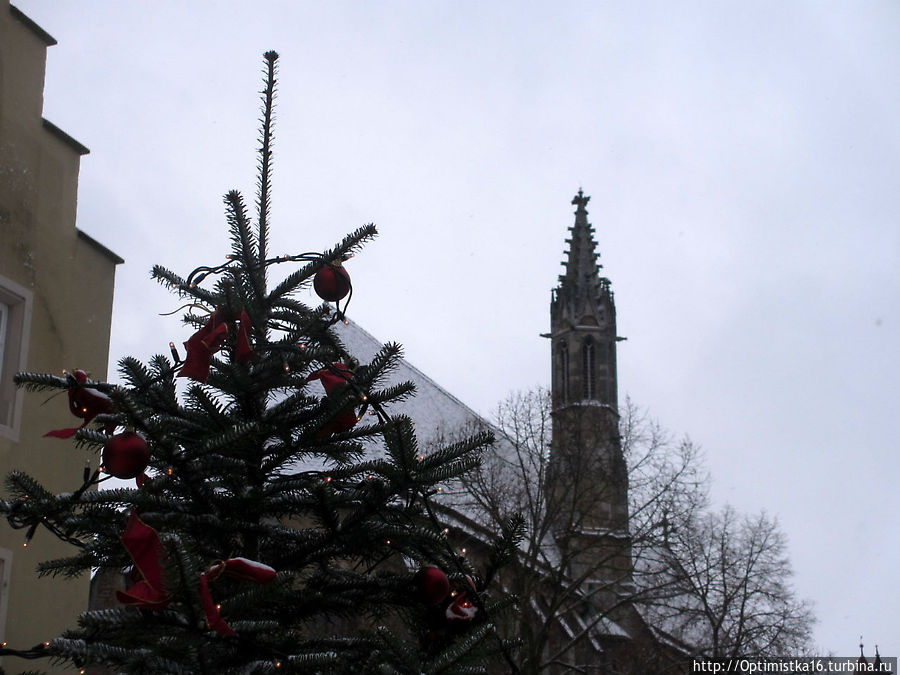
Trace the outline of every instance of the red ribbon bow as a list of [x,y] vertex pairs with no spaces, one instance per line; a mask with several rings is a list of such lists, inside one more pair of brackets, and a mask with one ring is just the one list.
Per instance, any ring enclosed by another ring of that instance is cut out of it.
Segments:
[[145,524],[138,516],[133,509],[121,538],[124,546],[133,559],[139,580],[124,591],[117,591],[116,596],[121,603],[148,609],[163,609],[170,603],[170,595],[164,590],[163,577],[163,562],[165,558],[159,536],[155,529]]
[[[158,533],[151,527],[147,525],[132,511],[122,538],[123,544],[133,559],[140,579],[125,591],[117,591],[117,598],[121,603],[146,609],[164,609],[172,598],[163,586],[163,569],[166,559]],[[225,636],[235,636],[235,632],[222,618],[209,590],[209,583],[220,576],[224,576],[261,584],[268,583],[276,577],[276,570],[259,562],[240,557],[227,560],[213,566],[199,577],[198,590],[209,628]]]
[[[336,362],[330,366],[314,372],[307,377],[307,382],[320,380],[328,397],[340,387],[353,379],[353,373],[344,363]],[[350,405],[342,410],[321,428],[317,434],[317,438],[322,439],[333,434],[349,430],[357,424],[358,418],[354,405]]]
[[[53,430],[43,435],[46,437],[65,438],[71,438],[79,429],[84,427],[88,424],[98,415],[112,412],[113,406],[111,399],[105,394],[94,388],[85,386],[88,380],[87,375],[83,370],[75,370],[72,375],[75,381],[67,390],[70,412],[75,416],[84,420],[81,427],[77,427]],[[106,429],[107,433],[112,433],[113,425],[107,425]]]
[[[202,383],[207,381],[209,373],[212,355],[221,349],[229,332],[229,324],[225,319],[225,308],[219,307],[210,317],[206,324],[184,343],[187,353],[184,363],[178,373],[178,377],[188,377]],[[243,363],[255,358],[249,339],[249,332],[252,328],[252,323],[247,312],[242,310],[239,315],[237,326],[237,333],[234,357],[236,361]]]

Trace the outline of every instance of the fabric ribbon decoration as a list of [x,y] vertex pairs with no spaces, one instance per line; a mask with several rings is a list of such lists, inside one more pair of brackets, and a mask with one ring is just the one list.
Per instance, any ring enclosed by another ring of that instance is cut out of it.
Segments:
[[[77,427],[53,430],[44,434],[45,437],[70,438],[80,429],[89,424],[97,415],[111,413],[113,409],[112,401],[107,395],[94,388],[86,386],[88,378],[86,373],[82,370],[75,370],[72,374],[74,381],[69,387],[67,391],[70,412],[77,417],[84,420],[81,426]],[[114,425],[106,425],[106,433],[112,433]]]
[[[132,511],[122,539],[124,546],[134,560],[139,580],[125,591],[117,591],[117,598],[121,603],[146,609],[163,609],[171,602],[171,596],[165,590],[163,584],[163,570],[166,560],[158,533],[140,520],[135,511]],[[235,632],[222,618],[210,592],[209,583],[221,576],[262,584],[272,581],[277,574],[273,568],[258,562],[239,557],[216,564],[199,576],[198,591],[209,628],[224,636],[235,636]]]
[[239,315],[235,353],[235,359],[239,362],[244,363],[254,359],[255,355],[249,341],[249,332],[253,327],[249,316],[246,311],[242,310]]
[[212,566],[204,575],[213,581],[221,575],[231,578],[262,584],[268,583],[274,579],[277,573],[271,566],[241,557],[230,559]]
[[[212,355],[221,349],[229,333],[229,324],[226,320],[226,311],[224,307],[218,307],[210,317],[206,324],[184,343],[187,353],[185,360],[177,377],[188,377],[202,383],[207,383]],[[238,317],[236,343],[234,355],[235,360],[242,363],[256,358],[249,340],[249,332],[252,328],[252,323],[247,312],[242,310]]]
[[147,609],[163,609],[170,603],[170,597],[164,589],[163,576],[164,552],[157,532],[141,520],[133,509],[121,538],[124,546],[134,561],[139,580],[124,591],[117,591],[116,596],[121,603]]
[[343,363],[339,362],[334,362],[330,366],[314,372],[307,377],[307,383],[316,380],[320,380],[324,388],[327,395],[331,395],[341,385],[345,384],[353,379],[353,374],[349,367]]
[[212,354],[216,353],[222,346],[228,334],[228,325],[224,320],[224,308],[218,308],[210,317],[205,325],[183,344],[187,352],[185,360],[179,372],[177,377],[188,377],[202,383],[206,382],[208,378]]
[[[328,397],[340,387],[353,379],[353,373],[347,365],[336,361],[331,366],[314,372],[307,377],[307,383],[316,380],[320,380]],[[346,431],[354,427],[359,419],[353,404],[342,410],[318,430],[317,439],[323,439],[335,433]]]
[[232,636],[237,635],[222,618],[209,590],[209,582],[214,580],[221,575],[260,584],[268,583],[274,579],[277,573],[274,569],[261,563],[243,558],[233,558],[225,561],[212,567],[200,576],[200,597],[206,614],[207,622],[210,628],[225,636]]

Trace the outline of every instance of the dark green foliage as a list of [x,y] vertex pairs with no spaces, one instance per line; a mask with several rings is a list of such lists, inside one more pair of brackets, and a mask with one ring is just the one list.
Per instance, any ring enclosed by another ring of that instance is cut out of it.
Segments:
[[[181,362],[160,354],[145,362],[129,357],[118,363],[123,385],[87,382],[110,397],[115,410],[79,430],[73,442],[101,454],[109,437],[103,427],[131,427],[145,438],[152,453],[143,487],[94,490],[102,474],[94,473],[73,493],[53,495],[20,471],[6,478],[10,502],[0,502],[0,509],[13,525],[47,537],[47,531],[74,545],[71,557],[42,563],[40,574],[72,576],[96,570],[123,570],[134,562],[120,539],[132,512],[159,533],[168,605],[158,610],[124,606],[84,612],[78,628],[52,642],[46,653],[80,664],[109,664],[118,673],[486,673],[488,659],[508,648],[493,632],[489,595],[481,586],[477,619],[436,643],[429,641],[425,608],[414,590],[413,575],[422,564],[438,565],[456,579],[476,572],[451,549],[429,502],[440,484],[478,466],[480,450],[493,439],[484,433],[421,457],[410,419],[389,413],[391,405],[413,394],[411,383],[387,384],[401,354],[399,345],[389,344],[328,397],[307,376],[334,363],[352,361],[332,327],[344,315],[330,306],[308,307],[295,297],[323,264],[343,259],[377,234],[371,225],[355,230],[329,251],[281,258],[267,258],[269,217],[275,53],[266,55],[256,223],[253,227],[241,194],[232,191],[224,198],[232,252],[226,264],[199,268],[185,278],[157,265],[151,275],[184,299],[186,334],[201,329],[218,308],[230,326],[221,350],[213,355],[207,383],[177,377]],[[211,629],[202,602],[200,577],[220,561],[240,557],[275,568],[278,576],[265,586],[223,576],[210,581],[211,596],[236,637]],[[72,378],[20,373],[16,382],[32,391],[68,389]],[[353,428],[331,434],[323,429],[350,406],[370,411]],[[237,316],[248,314],[253,360],[238,359]],[[498,564],[516,544],[519,526],[510,524],[492,561]],[[268,292],[266,273],[301,262]]]

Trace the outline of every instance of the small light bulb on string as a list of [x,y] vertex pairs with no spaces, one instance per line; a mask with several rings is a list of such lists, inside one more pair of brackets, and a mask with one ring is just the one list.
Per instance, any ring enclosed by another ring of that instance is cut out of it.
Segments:
[[282,665],[280,661],[276,661],[274,665],[275,665],[276,668],[280,668]]
[[34,523],[29,529],[25,537],[23,544],[23,548],[26,548],[36,532],[39,523]]
[[284,362],[283,365],[283,370],[286,372],[290,372],[291,369],[289,364],[286,362]]
[[174,342],[170,341],[169,343],[170,351],[176,364],[180,362],[180,358],[176,349]]
[[222,607],[221,604],[217,604],[216,606],[216,610],[219,611],[220,611]]
[[43,645],[45,648],[50,646],[50,642],[46,641],[43,644]]
[[467,550],[466,548],[462,548],[461,551],[461,555],[465,556],[467,554]]
[[332,477],[331,476],[327,476],[325,480],[326,483],[330,483],[332,481]]
[[425,457],[424,455],[419,455],[418,457],[418,461],[424,461]]
[[442,530],[442,534],[445,536],[449,535],[450,530],[448,529],[450,528],[445,528]]
[[386,545],[390,546],[391,544],[391,540],[389,539],[386,540]]
[[174,474],[174,470],[172,467],[168,467],[167,470],[167,475],[171,476]]

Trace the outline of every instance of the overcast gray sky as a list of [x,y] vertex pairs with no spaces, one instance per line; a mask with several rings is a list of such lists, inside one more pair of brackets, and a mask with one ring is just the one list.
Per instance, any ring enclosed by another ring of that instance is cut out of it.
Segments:
[[60,42],[49,51],[44,115],[93,151],[82,160],[78,226],[127,259],[118,271],[111,357],[148,356],[188,337],[176,319],[156,316],[178,304],[146,275],[155,262],[185,274],[198,265],[218,262],[227,251],[221,195],[235,187],[253,200],[261,53],[272,48],[281,53],[272,251],[322,250],[362,223],[375,221],[382,236],[347,265],[355,285],[350,315],[378,338],[403,342],[410,361],[475,409],[487,415],[508,392],[549,382],[548,305],[573,217],[570,198],[582,186],[618,307],[620,396],[629,395],[677,435],[687,434],[705,449],[717,502],[777,515],[790,543],[798,593],[816,602],[818,645],[839,655],[855,654],[860,634],[885,655],[900,656],[897,507],[900,355],[900,4],[892,0],[733,2],[214,2],[18,0],[14,3]]

